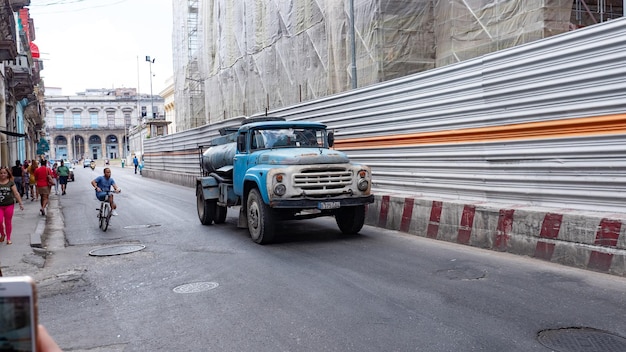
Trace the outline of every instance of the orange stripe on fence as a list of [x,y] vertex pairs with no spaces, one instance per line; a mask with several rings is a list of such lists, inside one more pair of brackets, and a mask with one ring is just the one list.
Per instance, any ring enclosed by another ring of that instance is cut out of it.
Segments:
[[379,136],[373,137],[335,140],[335,149],[359,149],[392,147],[427,144],[437,144],[494,142],[508,140],[543,139],[618,134],[626,134],[626,114],[602,116],[557,120],[476,128],[396,135]]

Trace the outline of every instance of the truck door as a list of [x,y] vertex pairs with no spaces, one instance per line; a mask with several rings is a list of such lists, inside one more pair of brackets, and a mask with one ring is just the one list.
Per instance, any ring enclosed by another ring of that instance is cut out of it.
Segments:
[[243,179],[246,173],[249,153],[248,152],[249,139],[248,137],[249,133],[244,133],[237,136],[237,148],[233,162],[233,187],[235,194],[241,196],[243,201]]

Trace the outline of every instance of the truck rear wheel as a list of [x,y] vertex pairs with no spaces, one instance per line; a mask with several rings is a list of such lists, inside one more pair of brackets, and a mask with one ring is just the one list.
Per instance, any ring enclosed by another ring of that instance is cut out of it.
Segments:
[[197,211],[200,222],[204,225],[210,225],[214,221],[214,217],[216,213],[216,200],[205,200],[201,185],[197,185]]
[[257,189],[253,189],[248,193],[247,204],[247,214],[248,228],[253,241],[259,244],[266,244],[272,242],[274,238],[275,225],[275,221],[272,210],[269,206],[264,203],[262,197]]
[[338,209],[335,215],[336,222],[338,226],[342,233],[347,234],[357,234],[362,228],[364,224],[365,218],[365,205],[360,205],[358,206],[350,207],[346,207]]
[[227,207],[225,206],[216,205],[216,211],[214,221],[215,224],[221,224],[225,222],[226,221],[227,211]]

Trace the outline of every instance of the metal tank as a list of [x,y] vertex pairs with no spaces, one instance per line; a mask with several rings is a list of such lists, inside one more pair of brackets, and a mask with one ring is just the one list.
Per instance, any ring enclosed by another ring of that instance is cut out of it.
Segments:
[[213,146],[208,149],[203,153],[202,158],[202,166],[203,172],[207,173],[211,173],[224,166],[233,165],[233,160],[235,155],[236,149],[236,142]]

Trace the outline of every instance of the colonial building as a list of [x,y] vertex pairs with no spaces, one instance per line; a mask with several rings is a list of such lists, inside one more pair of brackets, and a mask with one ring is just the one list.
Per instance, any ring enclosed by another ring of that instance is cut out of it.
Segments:
[[166,80],[166,86],[159,94],[164,100],[164,105],[166,120],[169,123],[168,128],[168,134],[172,134],[178,132],[176,124],[176,119],[175,98],[173,77],[171,77]]
[[35,159],[37,155],[38,143],[41,148],[44,144],[41,135],[43,124],[42,111],[44,91],[40,75],[43,65],[39,57],[39,51],[35,43],[35,25],[26,7],[30,4],[30,0],[0,0],[0,164],[4,166],[14,165],[15,160]]
[[168,133],[164,110],[164,100],[161,96],[138,95],[135,88],[120,88],[116,89],[89,89],[75,96],[57,96],[47,95],[45,99],[45,115],[46,135],[50,145],[49,157],[55,159],[120,159],[135,154],[141,155],[143,150],[142,139],[152,136],[164,135]]

